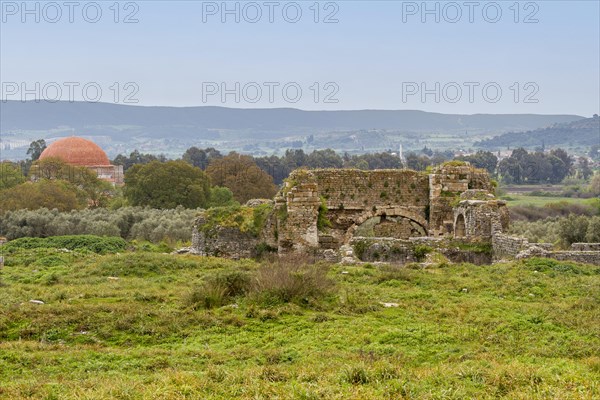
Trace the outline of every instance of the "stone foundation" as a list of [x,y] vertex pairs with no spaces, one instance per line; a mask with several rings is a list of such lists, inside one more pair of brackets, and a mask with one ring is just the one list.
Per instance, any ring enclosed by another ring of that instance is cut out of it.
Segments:
[[443,238],[412,238],[407,240],[390,238],[376,238],[354,237],[350,243],[354,250],[353,254],[358,261],[369,262],[388,262],[402,265],[408,263],[425,261],[422,252],[426,249],[443,254],[450,262],[467,262],[479,265],[491,264],[492,260],[492,253],[486,242],[477,242],[465,240],[458,240]]

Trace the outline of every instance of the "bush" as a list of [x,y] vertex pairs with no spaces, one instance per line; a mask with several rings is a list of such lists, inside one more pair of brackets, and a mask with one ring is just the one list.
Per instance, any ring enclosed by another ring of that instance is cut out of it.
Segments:
[[319,231],[323,231],[326,227],[331,227],[331,223],[327,217],[328,207],[327,209],[326,200],[323,196],[320,199],[320,204],[318,210],[317,223],[317,227]]
[[383,265],[380,269],[376,281],[377,283],[381,283],[392,280],[405,281],[409,281],[413,280],[414,276],[413,272],[405,267],[396,265]]
[[195,310],[202,309],[209,309],[224,306],[226,303],[225,287],[218,285],[212,285],[205,282],[201,285],[191,290],[184,299],[184,305]]
[[425,245],[418,245],[414,248],[413,252],[415,259],[419,262],[423,261],[425,259],[426,255],[433,251],[434,250],[430,247]]
[[346,382],[354,385],[365,384],[369,383],[370,379],[369,375],[366,370],[363,366],[356,366],[349,368],[344,371],[343,380]]
[[600,241],[600,217],[597,216],[590,219],[589,222],[586,237],[586,241],[589,243],[599,243]]
[[201,308],[208,309],[219,307],[231,303],[235,298],[246,295],[249,291],[251,287],[251,275],[245,272],[239,271],[231,271],[233,272],[222,273],[209,277],[200,285],[191,290],[184,299],[184,305],[192,308],[196,310]]
[[260,301],[267,304],[275,304],[292,302],[306,305],[312,302],[323,298],[332,293],[335,287],[335,283],[327,277],[328,267],[320,264],[307,265],[296,263],[289,261],[278,261],[278,262],[261,266],[258,270],[254,284],[253,291],[254,296]]
[[40,237],[70,235],[81,235],[85,234],[103,236],[120,236],[124,239],[131,240],[150,241],[154,243],[167,242],[187,241],[191,240],[193,222],[199,211],[180,207],[174,209],[162,210],[138,207],[123,207],[116,210],[101,208],[67,212],[61,212],[44,208],[35,211],[23,210],[13,211],[4,213],[0,219],[0,231],[10,240],[22,237]]
[[585,241],[586,236],[588,228],[588,218],[582,216],[578,216],[572,215],[567,218],[561,220],[558,225],[558,234],[562,242],[567,246],[571,245],[572,243],[583,242]]
[[100,254],[111,253],[115,253],[126,249],[127,243],[122,238],[116,237],[102,237],[90,235],[75,235],[73,236],[57,236],[45,238],[22,238],[11,241],[3,246],[3,251],[11,252],[20,249],[50,248],[74,250],[85,250]]
[[598,201],[587,200],[585,204],[569,203],[564,201],[548,203],[545,206],[541,207],[530,205],[510,207],[511,221],[537,221],[552,217],[565,217],[572,214],[577,215],[583,215],[587,216],[600,215],[600,209]]

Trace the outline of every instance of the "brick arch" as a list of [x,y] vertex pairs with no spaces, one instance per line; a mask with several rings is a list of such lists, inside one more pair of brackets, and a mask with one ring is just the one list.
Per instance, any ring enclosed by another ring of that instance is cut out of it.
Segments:
[[346,241],[349,241],[353,236],[358,227],[371,218],[378,217],[385,215],[387,217],[400,217],[405,218],[418,224],[424,231],[426,236],[428,233],[428,221],[419,213],[409,209],[395,207],[397,208],[381,208],[374,211],[366,211],[353,218],[353,224],[347,230],[345,235]]

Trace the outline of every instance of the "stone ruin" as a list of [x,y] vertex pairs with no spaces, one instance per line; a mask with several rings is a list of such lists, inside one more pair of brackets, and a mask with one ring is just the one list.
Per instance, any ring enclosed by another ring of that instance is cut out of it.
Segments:
[[493,184],[487,172],[463,162],[450,162],[427,173],[409,170],[303,169],[293,171],[274,200],[254,200],[242,207],[214,211],[208,210],[196,220],[193,234],[192,251],[198,254],[233,258],[254,257],[268,251],[284,255],[309,255],[333,261],[355,262],[362,261],[411,262],[419,260],[418,249],[424,247],[438,251],[453,261],[465,261],[483,264],[503,256],[515,257],[529,248],[521,238],[517,246],[508,235],[509,213],[505,202],[495,198]]

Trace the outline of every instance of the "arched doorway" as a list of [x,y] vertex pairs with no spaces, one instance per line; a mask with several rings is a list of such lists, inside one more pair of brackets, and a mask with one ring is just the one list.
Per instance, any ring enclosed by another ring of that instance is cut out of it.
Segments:
[[459,237],[465,237],[466,235],[466,230],[465,219],[463,214],[459,214],[456,219],[454,229],[454,236],[458,238]]

